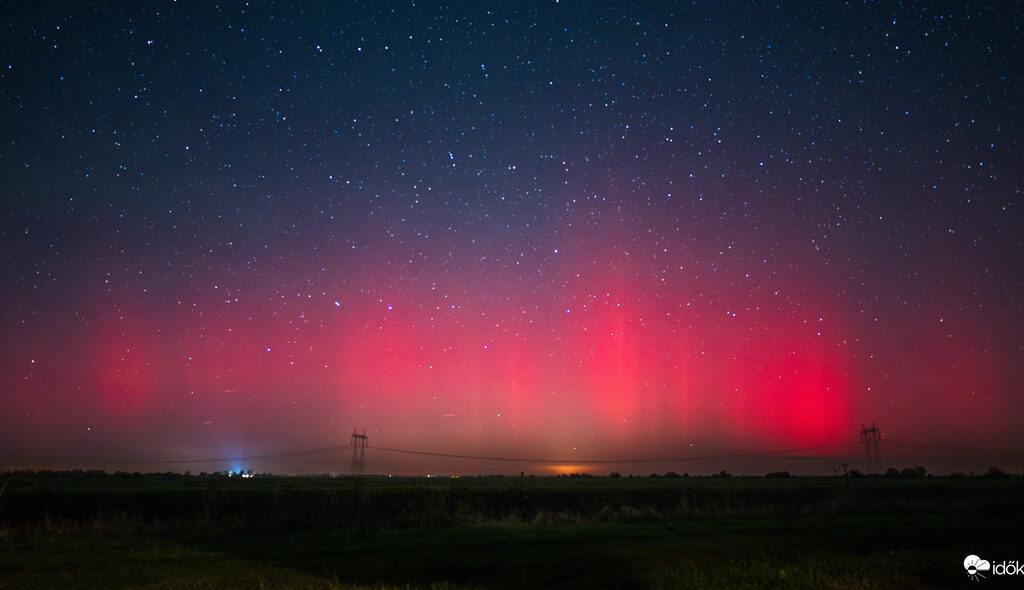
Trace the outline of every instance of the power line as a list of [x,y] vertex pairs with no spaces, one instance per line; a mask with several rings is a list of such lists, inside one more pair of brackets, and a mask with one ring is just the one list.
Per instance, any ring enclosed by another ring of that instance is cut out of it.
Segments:
[[103,459],[58,457],[39,455],[14,455],[10,458],[25,460],[29,459],[52,462],[67,463],[96,463],[119,464],[189,464],[234,462],[294,457],[316,455],[338,452],[349,447],[338,445],[333,446],[268,454],[230,457],[222,457],[198,459]]
[[[859,441],[818,446],[746,453],[679,457],[604,459],[558,459],[515,457],[501,457],[432,452],[367,445],[365,448],[394,453],[460,459],[531,464],[612,464],[678,462],[778,455],[859,445]],[[23,460],[30,459],[53,462],[68,463],[147,464],[191,464],[237,462],[339,453],[349,448],[348,446],[334,445],[332,446],[276,453],[256,455],[194,459],[98,459],[59,457],[36,455],[19,455],[12,457]]]
[[739,458],[776,455],[843,447],[862,444],[858,441],[802,448],[733,454],[675,457],[648,458],[602,459],[585,459],[581,458],[561,459],[498,457],[466,455],[421,451],[372,446],[366,448],[389,452],[427,456],[461,459],[522,463],[567,464],[612,464],[677,462]]
[[1001,455],[1024,456],[1024,451],[1020,450],[992,449],[972,448],[909,442],[900,441],[886,438],[885,441],[887,445],[891,445],[942,451],[958,453],[983,454]]

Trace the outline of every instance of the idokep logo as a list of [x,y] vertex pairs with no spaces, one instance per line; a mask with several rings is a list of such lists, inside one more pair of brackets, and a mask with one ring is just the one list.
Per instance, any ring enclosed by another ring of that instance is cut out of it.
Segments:
[[989,562],[980,558],[976,555],[968,555],[963,562],[964,568],[966,569],[968,577],[976,581],[985,577],[982,572],[990,571],[991,567]]
[[964,559],[964,564],[968,577],[976,581],[986,577],[982,572],[990,572],[994,575],[1024,575],[1024,567],[1017,561],[1003,561],[993,566],[989,561],[982,559],[976,555],[969,555]]

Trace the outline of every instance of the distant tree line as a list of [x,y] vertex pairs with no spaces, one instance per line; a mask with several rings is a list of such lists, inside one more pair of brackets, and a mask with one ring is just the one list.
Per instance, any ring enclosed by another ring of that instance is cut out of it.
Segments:
[[[26,470],[0,471],[0,475],[7,478],[22,476],[70,480],[103,478],[124,479],[168,480],[177,479],[217,479],[242,476],[257,478],[283,478],[291,476],[281,474],[255,473],[251,470],[202,472],[196,474],[189,472],[135,472],[73,469],[75,470]],[[907,479],[915,479],[931,477],[924,466],[918,465],[901,469],[889,467],[883,475],[870,475],[854,469],[836,471],[839,476],[853,478],[876,477]],[[1009,473],[998,467],[991,465],[984,474],[956,472],[947,476],[956,478],[979,477],[998,479],[1020,477],[1024,474]],[[653,479],[677,479],[692,477],[687,471],[681,474],[674,471],[669,471],[663,474],[651,473],[645,477]],[[784,478],[797,477],[786,471],[774,471],[764,474],[764,478]],[[730,478],[734,475],[724,469],[709,476],[693,476],[696,477]],[[556,476],[564,478],[591,478],[595,476],[587,473],[572,473]],[[323,473],[298,476],[304,478],[337,478],[337,474]],[[631,474],[624,476],[619,472],[613,471],[607,476],[612,479],[642,477]],[[501,475],[479,477],[502,477]]]

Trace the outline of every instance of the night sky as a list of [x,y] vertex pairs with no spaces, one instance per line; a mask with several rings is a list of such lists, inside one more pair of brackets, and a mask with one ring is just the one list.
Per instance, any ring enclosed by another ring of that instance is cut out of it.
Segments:
[[[371,445],[447,453],[579,460],[573,465],[518,465],[369,452],[367,472],[608,472],[584,461],[773,451],[858,441],[862,423],[879,423],[885,464],[981,472],[990,464],[1020,470],[1024,457],[961,449],[1024,450],[1024,96],[1021,4],[843,4],[506,2],[429,3],[147,2],[118,7],[0,2],[0,461],[3,467],[348,472],[348,452],[232,463],[173,464],[154,461],[247,456],[347,444],[353,428],[366,429]],[[677,471],[828,471],[842,459],[863,470],[863,448],[854,446],[744,463],[724,460],[668,465]],[[623,465],[619,471],[645,473],[664,465]]]

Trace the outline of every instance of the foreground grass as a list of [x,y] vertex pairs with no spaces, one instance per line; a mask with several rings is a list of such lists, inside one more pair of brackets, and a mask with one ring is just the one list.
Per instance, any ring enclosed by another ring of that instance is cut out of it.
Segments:
[[[288,489],[265,488],[255,497],[235,486],[186,491],[177,483],[128,489],[103,481],[110,489],[99,493],[95,484],[23,487],[0,501],[0,506],[0,573],[0,588],[593,588],[972,588],[961,564],[968,553],[996,559],[1024,559],[1021,486],[1016,483],[942,481],[903,483],[866,482],[869,487],[849,493],[831,481],[769,482],[754,480],[728,482],[537,482],[522,488],[499,482],[424,484],[406,482],[326,493],[313,483],[288,482]],[[317,522],[309,518],[354,510],[363,515]],[[261,519],[251,519],[262,507],[275,511]],[[1006,587],[1008,581],[989,578],[987,586]]]
[[550,526],[479,526],[377,531],[362,535],[327,530],[171,535],[60,534],[4,541],[0,560],[1,588],[420,588],[539,588],[629,587],[652,588],[697,587],[728,588],[877,588],[966,587],[961,561],[966,554],[1021,555],[1019,515],[976,516],[956,514],[944,516],[865,517],[721,520],[656,524],[573,524]]

